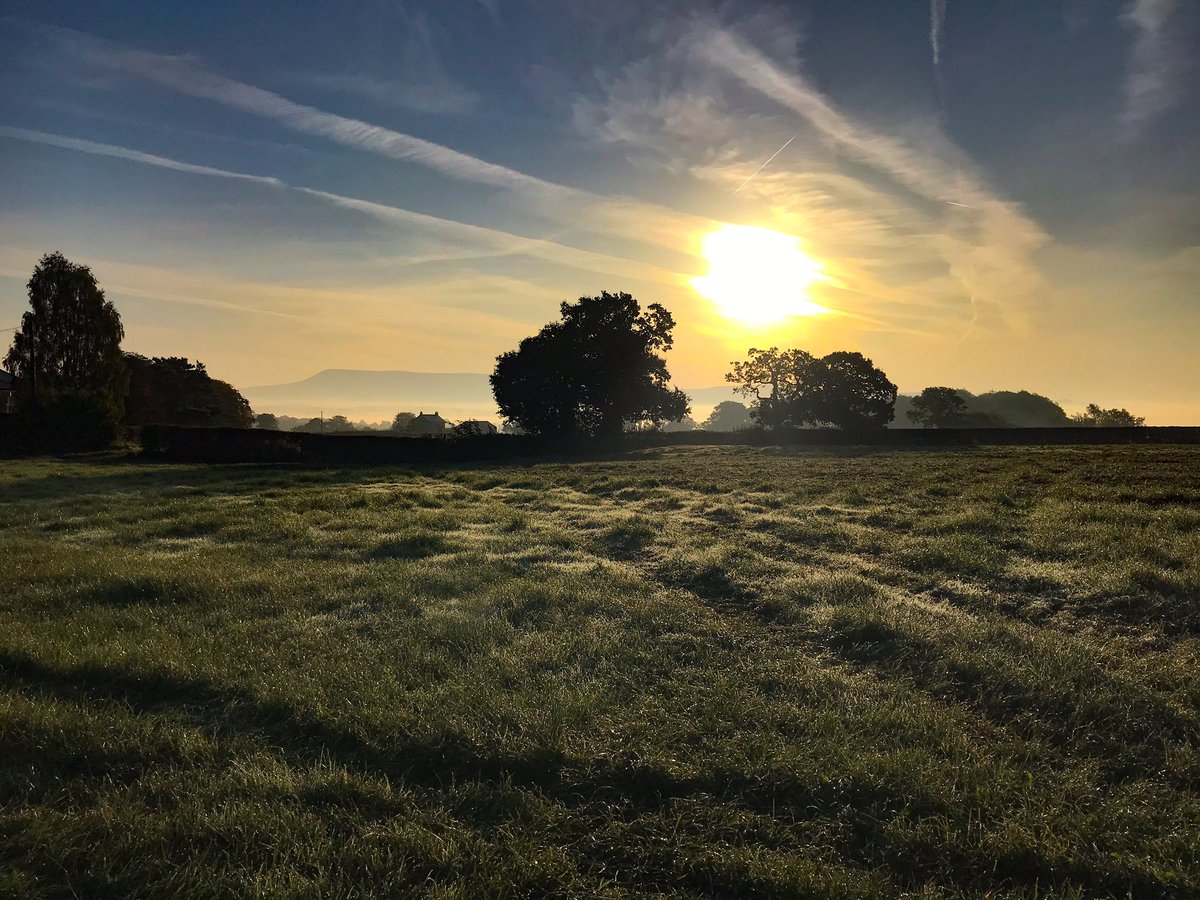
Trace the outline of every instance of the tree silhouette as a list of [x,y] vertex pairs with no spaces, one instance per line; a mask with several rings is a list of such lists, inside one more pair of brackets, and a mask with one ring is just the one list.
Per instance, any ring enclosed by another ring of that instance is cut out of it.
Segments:
[[20,379],[23,390],[36,406],[63,396],[95,398],[119,418],[125,393],[124,372],[119,346],[124,334],[119,312],[106,297],[87,266],[73,264],[59,252],[45,254],[35,268],[27,286],[30,309],[25,313],[4,361],[5,367]]
[[130,374],[128,399],[126,405],[126,421],[133,425],[156,424],[172,424],[196,426],[249,428],[255,424],[251,407],[244,397],[228,383],[210,378],[202,362],[193,363],[186,358],[166,357],[147,358],[137,354],[125,354],[125,361]]
[[812,424],[826,424],[845,429],[884,427],[894,416],[896,388],[872,362],[858,352],[838,351],[817,359],[804,350],[783,350],[773,347],[768,350],[751,349],[745,362],[735,362],[726,380],[738,385],[736,393],[756,398],[751,413],[758,423],[770,428],[796,428]]
[[277,431],[281,429],[277,418],[274,414],[268,413],[261,413],[254,417],[254,426],[261,430],[268,430]]
[[1089,404],[1084,413],[1072,417],[1072,423],[1086,427],[1142,427],[1145,421],[1144,417],[1135,416],[1123,408],[1104,409],[1095,404]]
[[315,417],[305,422],[294,426],[290,431],[301,433],[324,433],[326,424],[324,419],[319,417]]
[[953,388],[939,386],[926,388],[912,400],[907,415],[909,420],[926,428],[939,428],[958,427],[965,423],[967,407],[966,400]]
[[345,415],[335,415],[327,418],[315,417],[292,428],[292,432],[321,434],[349,433],[357,430]]
[[816,378],[817,360],[806,351],[797,349],[782,350],[772,347],[766,350],[751,348],[745,361],[732,363],[732,371],[726,375],[726,381],[736,384],[735,393],[755,399],[750,415],[761,425],[770,428],[800,427],[813,421],[814,410],[812,404]]
[[815,421],[834,425],[843,429],[883,428],[893,420],[897,388],[871,361],[860,353],[851,351],[837,351],[822,357],[815,368],[815,386],[813,408]]
[[1022,390],[1018,391],[992,391],[977,395],[965,395],[970,418],[977,418],[977,414],[982,414],[992,422],[1007,427],[1063,427],[1071,425],[1071,421],[1061,406],[1045,396]]
[[627,423],[640,422],[658,423],[680,419],[690,411],[686,395],[670,386],[665,360],[658,354],[671,348],[674,319],[661,304],[649,304],[644,312],[631,294],[602,292],[598,297],[582,297],[575,303],[561,303],[561,320],[547,324],[535,335],[522,340],[517,350],[500,355],[490,381],[502,417],[526,432],[553,435],[588,434],[610,436],[622,433]]
[[709,417],[702,422],[699,427],[703,430],[712,431],[726,431],[730,432],[749,428],[753,424],[749,411],[745,405],[736,401],[723,401],[715,406]]
[[467,420],[453,426],[451,430],[454,435],[460,437],[470,437],[483,435],[485,433],[483,425],[479,421],[471,420]]
[[657,427],[664,433],[683,433],[693,431],[697,429],[697,424],[690,416],[686,415],[677,420],[665,422]]

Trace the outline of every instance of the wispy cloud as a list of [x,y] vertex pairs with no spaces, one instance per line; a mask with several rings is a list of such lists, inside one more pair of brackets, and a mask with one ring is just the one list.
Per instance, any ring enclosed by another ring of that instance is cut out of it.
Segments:
[[[661,26],[650,57],[625,63],[619,75],[596,74],[602,92],[575,101],[575,125],[586,137],[626,147],[632,159],[719,186],[731,207],[761,224],[797,235],[823,264],[830,279],[817,288],[824,303],[848,313],[872,316],[902,331],[905,322],[922,318],[929,327],[947,326],[979,311],[1020,324],[1044,283],[1034,255],[1050,238],[1018,206],[999,197],[933,121],[915,124],[906,139],[879,131],[840,109],[805,78],[795,48],[804,42],[783,17],[765,15],[739,23],[736,31],[721,26],[713,15],[689,13]],[[796,133],[785,154],[757,173],[763,161]]]
[[558,196],[572,193],[571,189],[412,135],[328,112],[290,100],[280,95],[213,72],[189,58],[133,50],[78,32],[54,29],[64,40],[72,44],[82,56],[92,62],[169,88],[185,95],[213,101],[232,109],[274,120],[293,130],[398,160],[420,164],[450,177],[512,190],[523,190]]
[[[296,185],[294,190],[341,208],[363,213],[385,224],[412,226],[442,238],[456,242],[485,246],[488,255],[521,255],[598,274],[635,278],[646,282],[678,286],[687,276],[652,265],[583,249],[546,239],[534,238],[421,213],[415,211]],[[123,147],[8,126],[0,125],[0,136],[126,160],[186,173],[220,177],[284,188],[286,184],[278,178],[253,175],[179,161]]]
[[0,136],[19,140],[136,162],[181,172],[257,183],[281,188],[283,184],[278,178],[241,173],[213,167],[188,163],[119,146],[4,125],[0,125]]
[[363,213],[387,224],[416,226],[447,238],[479,244],[489,248],[496,254],[529,256],[553,263],[604,275],[627,277],[649,282],[677,286],[686,280],[685,275],[645,263],[586,250],[549,240],[525,237],[504,231],[428,215],[406,209],[313,189],[301,187],[297,190],[337,206]]
[[[446,69],[428,16],[422,10],[412,10],[398,3],[390,11],[403,24],[403,34],[396,52],[388,54],[385,60],[358,60],[355,65],[368,67],[332,73],[308,73],[296,76],[295,80],[325,90],[361,96],[380,106],[401,108],[428,114],[464,114],[475,108],[479,102],[479,95],[451,77]],[[378,68],[381,64],[385,67],[383,73]]]
[[1135,33],[1128,64],[1128,72],[1124,87],[1124,107],[1119,117],[1125,140],[1135,140],[1152,120],[1172,107],[1180,97],[1183,71],[1186,65],[1185,51],[1172,28],[1172,21],[1178,12],[1179,0],[1131,0],[1121,18]]
[[397,107],[424,113],[457,114],[468,112],[477,106],[479,98],[475,93],[450,82],[416,82],[378,77],[358,72],[315,73],[298,76],[295,81],[321,89],[339,93],[358,95],[384,107]]
[[[100,274],[105,288],[109,293],[182,305],[203,307],[242,314],[297,320],[309,319],[310,315],[219,299],[215,296],[205,296],[195,293],[198,279],[202,290],[215,284],[211,278],[197,278],[194,272],[188,275],[91,257],[88,264]],[[42,252],[31,247],[21,247],[10,244],[0,250],[0,275],[23,279],[28,278],[30,260],[36,260]],[[227,293],[222,288],[215,293]]]
[[1042,229],[1015,205],[998,197],[958,159],[940,157],[926,148],[918,149],[897,138],[874,131],[838,110],[798,72],[786,70],[728,29],[701,28],[695,38],[699,54],[730,75],[803,118],[825,138],[926,201],[955,206],[961,223],[969,223],[969,229],[959,225],[930,238],[946,257],[952,271],[970,295],[983,294],[997,299],[1017,300],[1028,295],[1042,283],[1031,255],[1049,239]]
[[82,58],[100,66],[161,85],[188,96],[209,100],[240,111],[272,120],[300,133],[323,138],[338,144],[426,168],[453,179],[508,191],[522,203],[577,227],[660,245],[680,253],[694,234],[720,226],[715,220],[624,196],[605,195],[551,181],[405,133],[295,102],[278,94],[211,71],[190,58],[132,50],[80,32],[57,28],[47,28]]

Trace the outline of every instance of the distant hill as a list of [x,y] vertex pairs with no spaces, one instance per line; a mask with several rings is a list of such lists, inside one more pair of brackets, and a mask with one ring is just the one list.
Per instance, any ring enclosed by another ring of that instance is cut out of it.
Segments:
[[[256,386],[242,391],[256,412],[267,412],[306,420],[317,415],[342,414],[353,420],[390,420],[397,411],[436,411],[449,420],[477,418],[498,422],[498,416],[487,375],[480,373],[442,373],[327,369],[303,380],[287,384]],[[693,400],[693,418],[702,419],[719,401],[735,399],[730,386],[684,390]]]
[[299,382],[246,388],[243,392],[255,410],[306,418],[322,414],[342,414],[354,419],[390,419],[398,411],[438,411],[447,418],[497,418],[487,374],[474,373],[442,373],[327,369]]
[[308,402],[333,402],[352,399],[358,402],[394,402],[399,398],[427,396],[455,403],[486,403],[492,401],[488,376],[478,373],[431,373],[425,372],[328,369],[303,380],[288,384],[261,386],[245,389],[244,394],[265,404],[287,402],[294,398],[301,398]]

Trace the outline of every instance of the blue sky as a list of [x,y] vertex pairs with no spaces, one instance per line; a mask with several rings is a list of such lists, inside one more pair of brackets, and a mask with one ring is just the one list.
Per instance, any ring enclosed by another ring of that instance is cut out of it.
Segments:
[[[1039,390],[1074,408],[1089,402],[1127,406],[1159,423],[1199,421],[1200,245],[1200,9],[1194,0],[1029,0],[1022,2],[550,2],[546,0],[442,0],[438,2],[0,2],[0,328],[19,317],[29,270],[51,248],[90,265],[124,315],[130,350],[201,358],[215,374],[244,386],[296,380],[324,368],[488,371],[495,356],[554,316],[559,301],[614,288],[669,306],[680,323],[670,368],[683,386],[713,385],[749,345],[864,350],[907,391],[933,384]],[[723,316],[692,284],[706,269],[702,238],[732,222],[792,235],[826,274],[808,293],[831,314],[752,324]]]

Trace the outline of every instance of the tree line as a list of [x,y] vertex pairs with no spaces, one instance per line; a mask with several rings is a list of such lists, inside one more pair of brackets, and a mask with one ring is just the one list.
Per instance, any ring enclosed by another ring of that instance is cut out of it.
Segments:
[[[671,386],[664,355],[672,346],[673,317],[660,304],[650,304],[644,311],[630,294],[606,292],[560,305],[560,318],[498,358],[490,381],[502,416],[522,431],[535,434],[611,436],[630,430],[687,430],[693,426],[688,397]],[[751,348],[744,360],[734,361],[724,379],[750,404],[722,401],[699,427],[711,430],[833,428],[856,431],[883,428],[893,422],[899,397],[896,386],[870,359],[855,351],[837,351],[818,357],[802,349]],[[944,387],[931,387],[904,401],[908,421],[921,427],[1136,426],[1145,421],[1121,409],[1104,410],[1094,404],[1072,419],[1051,399],[1027,392],[998,391],[980,395]]]
[[[490,381],[502,416],[525,432],[557,436],[581,434],[610,438],[632,428],[659,428],[684,419],[690,412],[689,398],[672,386],[663,354],[672,347],[673,316],[659,304],[649,304],[644,312],[630,293],[603,293],[560,305],[560,318],[499,357]],[[752,424],[774,429],[825,425],[849,429],[882,427],[891,422],[897,389],[871,361],[857,352],[834,352],[818,359],[803,350],[751,349],[747,360],[735,363],[725,379],[737,385],[736,392],[753,400],[749,413]]]
[[337,414],[327,417],[321,416],[303,419],[266,413],[254,415],[254,427],[263,430],[279,431],[284,430],[297,433],[346,434],[361,433],[388,433],[400,436],[434,436],[442,434],[460,436],[494,433],[497,429],[493,423],[481,420],[464,420],[456,423],[442,419],[436,412],[431,416],[421,413],[402,411],[396,413],[390,421],[370,423],[365,421],[353,422],[345,415]]
[[[120,350],[124,332],[120,316],[87,266],[74,264],[57,252],[42,256],[27,285],[29,304],[3,361],[18,385],[19,410],[42,431],[68,444],[100,446],[116,437],[121,425],[168,424],[279,428],[279,420],[268,413],[255,417],[249,403],[231,384],[212,378],[202,363],[179,357],[148,357]],[[672,348],[675,319],[660,303],[643,306],[628,292],[605,293],[560,304],[560,316],[498,358],[489,380],[507,431],[553,436],[613,437],[634,429],[686,430],[694,427],[689,397],[672,385],[664,355]],[[894,420],[899,395],[895,384],[869,359],[857,351],[837,351],[818,357],[800,348],[750,348],[745,359],[732,362],[725,379],[749,405],[725,400],[697,427],[720,430],[830,427],[851,430],[884,428]],[[1145,421],[1123,409],[1104,409],[1094,404],[1070,420],[1053,400],[1024,392],[995,392],[978,396],[939,385],[904,401],[909,422],[927,428],[1019,425],[1030,410],[1048,416],[1044,424],[1136,427]],[[343,415],[301,423],[293,430],[354,431]],[[412,433],[417,416],[399,412],[390,429],[397,433]],[[462,435],[491,431],[490,423],[465,421],[452,429]]]
[[59,252],[45,254],[37,264],[27,285],[28,303],[3,364],[16,378],[19,410],[43,442],[64,446],[95,447],[111,443],[123,426],[156,423],[250,427],[254,420],[248,401],[228,383],[211,378],[202,363],[179,357],[152,357],[121,351],[124,330],[120,315],[87,266],[73,263]]

